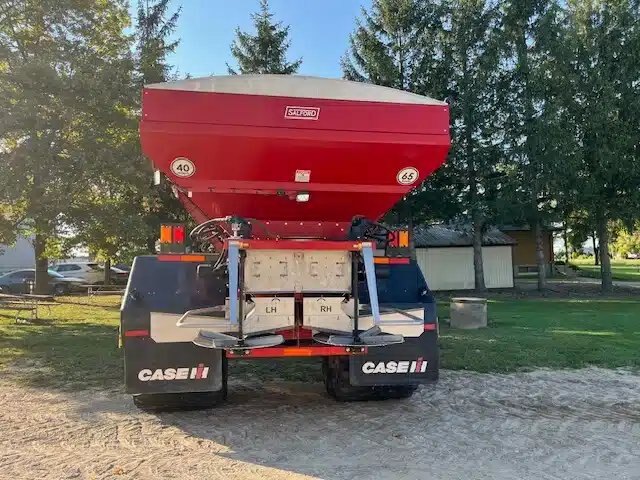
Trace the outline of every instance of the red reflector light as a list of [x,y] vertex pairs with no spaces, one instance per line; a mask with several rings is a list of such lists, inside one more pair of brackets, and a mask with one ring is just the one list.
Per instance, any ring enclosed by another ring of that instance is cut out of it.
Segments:
[[182,225],[177,225],[172,227],[173,231],[173,243],[176,244],[183,244],[185,240],[185,227]]
[[148,337],[149,335],[149,330],[145,330],[141,329],[142,330],[131,330],[125,331],[124,336],[127,337]]
[[408,258],[390,258],[389,264],[403,264],[405,265],[410,264],[410,259]]
[[435,331],[437,328],[437,324],[433,323],[434,324],[424,324],[424,331]]
[[405,257],[375,257],[374,259],[374,263],[377,264],[410,264],[410,259]]

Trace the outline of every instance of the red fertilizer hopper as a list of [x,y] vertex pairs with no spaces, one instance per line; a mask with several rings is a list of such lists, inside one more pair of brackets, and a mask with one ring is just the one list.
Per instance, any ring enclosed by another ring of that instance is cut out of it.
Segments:
[[232,215],[269,222],[271,232],[282,235],[333,237],[357,214],[376,221],[405,195],[416,187],[444,162],[450,145],[448,107],[444,102],[390,88],[343,80],[281,75],[240,75],[200,78],[150,85],[143,90],[142,149],[154,164],[178,189],[182,203],[198,222]]

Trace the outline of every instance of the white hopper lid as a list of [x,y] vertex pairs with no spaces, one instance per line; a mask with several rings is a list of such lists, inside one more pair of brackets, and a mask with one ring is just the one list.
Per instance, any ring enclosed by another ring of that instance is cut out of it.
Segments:
[[427,97],[404,91],[382,86],[339,79],[333,79],[307,76],[289,75],[261,74],[259,75],[233,75],[196,78],[146,85],[147,89],[156,89],[235,94],[304,98],[310,98],[355,101],[397,103],[402,104],[444,105],[447,103]]

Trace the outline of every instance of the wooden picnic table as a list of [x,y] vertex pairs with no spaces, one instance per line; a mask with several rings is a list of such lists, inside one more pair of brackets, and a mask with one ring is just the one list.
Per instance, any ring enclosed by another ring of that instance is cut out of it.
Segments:
[[0,308],[13,309],[17,310],[15,321],[17,324],[21,311],[30,311],[31,313],[30,320],[38,320],[38,311],[39,307],[47,307],[50,314],[50,307],[56,305],[57,305],[53,295],[21,294],[6,294],[0,293]]
[[125,289],[121,286],[117,285],[112,285],[97,284],[93,285],[83,285],[84,288],[87,288],[87,296],[103,295],[114,294],[123,294]]

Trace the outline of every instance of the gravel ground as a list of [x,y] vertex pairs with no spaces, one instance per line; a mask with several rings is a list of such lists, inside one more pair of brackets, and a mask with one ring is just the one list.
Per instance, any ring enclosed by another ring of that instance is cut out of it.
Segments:
[[626,371],[590,369],[574,371],[541,371],[506,376],[444,371],[437,387],[422,388],[411,400],[342,404],[327,399],[318,384],[272,382],[251,386],[240,383],[231,384],[229,404],[213,411],[154,414],[138,412],[127,396],[117,392],[89,391],[70,393],[20,386],[6,377],[0,383],[0,479],[116,478],[121,479],[244,479],[255,478],[278,479],[318,478],[329,479],[560,479],[577,478],[610,479],[640,479],[640,376]]

